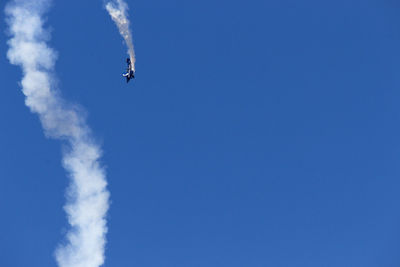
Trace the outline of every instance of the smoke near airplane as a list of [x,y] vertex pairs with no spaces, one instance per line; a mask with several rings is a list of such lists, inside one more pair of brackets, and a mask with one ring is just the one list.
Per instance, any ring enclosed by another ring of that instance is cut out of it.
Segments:
[[122,0],[115,0],[107,2],[105,7],[112,19],[118,27],[119,31],[125,42],[128,49],[128,53],[130,58],[132,71],[135,72],[135,60],[136,62],[135,56],[134,49],[130,27],[130,22],[127,15],[128,5]]
[[63,153],[62,163],[70,178],[70,185],[67,191],[67,202],[64,208],[67,214],[70,227],[64,243],[58,247],[55,254],[59,267],[98,267],[104,263],[104,253],[107,229],[105,216],[109,207],[109,194],[107,187],[105,172],[100,163],[101,149],[92,136],[91,131],[82,117],[80,108],[63,100],[60,94],[55,88],[55,82],[53,78],[54,66],[58,54],[46,44],[50,36],[48,31],[44,28],[45,20],[43,16],[49,8],[50,0],[13,0],[6,7],[6,19],[11,37],[8,41],[9,48],[7,54],[10,63],[21,67],[23,74],[21,83],[22,91],[25,96],[25,103],[32,113],[36,113],[39,117],[46,136],[61,140],[66,144]]

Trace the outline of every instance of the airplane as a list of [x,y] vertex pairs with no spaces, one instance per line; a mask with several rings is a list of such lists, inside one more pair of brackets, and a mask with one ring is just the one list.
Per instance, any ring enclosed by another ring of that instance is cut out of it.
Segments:
[[127,70],[125,74],[123,74],[124,78],[125,76],[126,78],[127,83],[128,83],[130,79],[135,78],[135,74],[133,68],[132,70],[132,66],[130,58],[129,59],[128,57],[126,61],[128,65]]

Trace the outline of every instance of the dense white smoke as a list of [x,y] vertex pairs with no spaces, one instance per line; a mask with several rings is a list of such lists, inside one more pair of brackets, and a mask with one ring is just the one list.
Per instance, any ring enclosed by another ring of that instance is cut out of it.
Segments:
[[6,6],[6,17],[11,38],[8,42],[9,48],[7,55],[10,62],[21,67],[23,72],[23,78],[21,82],[22,91],[26,97],[25,103],[31,111],[39,115],[40,120],[45,131],[46,136],[63,140],[68,144],[63,154],[63,165],[72,180],[67,193],[67,203],[65,207],[71,228],[66,237],[66,242],[57,249],[56,256],[59,267],[98,267],[104,263],[105,235],[107,231],[105,216],[109,206],[109,193],[106,188],[106,182],[104,170],[99,163],[101,152],[99,146],[95,144],[79,108],[66,103],[54,89],[53,72],[56,54],[46,43],[49,38],[49,33],[43,28],[44,21],[42,17],[48,8],[50,0],[15,0]]
[[123,37],[128,48],[128,53],[132,63],[132,70],[135,71],[135,57],[134,48],[132,40],[132,35],[130,29],[130,23],[127,14],[128,7],[126,3],[122,0],[115,0],[107,3],[106,8],[111,17],[116,24],[122,37]]

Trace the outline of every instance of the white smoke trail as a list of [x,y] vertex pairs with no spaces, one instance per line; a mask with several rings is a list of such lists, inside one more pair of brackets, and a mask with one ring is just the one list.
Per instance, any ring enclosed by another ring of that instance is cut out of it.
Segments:
[[117,26],[121,35],[122,35],[128,48],[128,53],[130,57],[132,64],[132,70],[135,71],[135,60],[136,62],[133,43],[132,39],[132,35],[130,29],[130,23],[127,14],[128,7],[126,3],[122,0],[115,0],[107,3],[106,8],[111,17]]
[[13,0],[6,8],[6,18],[11,36],[8,42],[9,48],[7,55],[10,63],[21,66],[23,73],[23,78],[21,82],[22,91],[26,97],[25,103],[31,111],[38,114],[45,132],[46,136],[66,141],[67,147],[63,154],[63,165],[69,174],[71,180],[65,208],[71,228],[66,237],[66,243],[58,248],[56,252],[56,257],[59,267],[98,267],[104,263],[105,235],[107,231],[105,218],[109,205],[109,193],[106,188],[105,172],[98,162],[101,155],[100,148],[96,145],[87,126],[80,110],[76,107],[66,103],[54,89],[54,83],[52,79],[56,54],[46,43],[49,38],[49,33],[43,27],[44,22],[42,16],[48,8],[50,0]]

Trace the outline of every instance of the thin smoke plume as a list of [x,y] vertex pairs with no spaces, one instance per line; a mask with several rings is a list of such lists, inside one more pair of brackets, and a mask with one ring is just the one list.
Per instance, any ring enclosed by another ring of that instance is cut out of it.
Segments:
[[121,35],[124,39],[128,49],[128,53],[132,64],[132,70],[135,71],[135,60],[136,62],[133,43],[132,39],[132,35],[130,29],[130,22],[127,15],[128,5],[122,0],[115,0],[107,3],[106,5],[106,9],[117,26]]
[[7,56],[11,64],[20,66],[24,74],[21,83],[22,91],[25,96],[25,103],[33,113],[37,113],[47,137],[63,140],[66,145],[66,149],[64,149],[62,162],[70,177],[70,186],[67,192],[67,203],[65,208],[71,228],[66,236],[66,242],[58,247],[56,251],[56,259],[60,267],[98,267],[104,263],[105,237],[107,230],[105,217],[109,206],[109,194],[104,171],[99,162],[101,154],[100,148],[94,141],[80,109],[65,102],[54,88],[53,74],[55,61],[57,56],[55,51],[46,44],[50,37],[49,32],[45,29],[43,16],[49,7],[50,0],[13,0],[7,6],[5,12],[11,38],[8,42],[9,48]]

